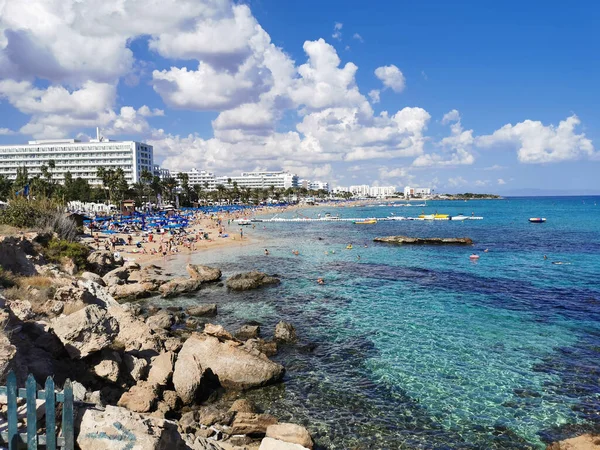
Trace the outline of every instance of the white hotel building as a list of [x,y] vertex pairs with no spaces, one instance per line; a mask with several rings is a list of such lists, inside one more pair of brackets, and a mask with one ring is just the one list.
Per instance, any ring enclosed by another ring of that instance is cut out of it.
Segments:
[[214,190],[216,186],[216,178],[213,172],[208,172],[203,170],[199,171],[194,168],[189,171],[185,172],[173,171],[170,172],[170,176],[177,179],[178,174],[182,173],[186,173],[188,176],[188,183],[191,188],[195,185],[199,185],[205,190]]
[[0,146],[0,175],[11,180],[16,178],[18,168],[26,168],[29,178],[41,174],[41,166],[48,166],[49,161],[54,161],[55,169],[51,170],[53,180],[63,184],[65,174],[69,171],[74,179],[80,177],[87,180],[91,184],[102,184],[96,174],[99,167],[115,170],[119,168],[123,169],[126,181],[130,184],[139,181],[142,171],[147,170],[153,174],[153,147],[147,144],[133,141],[113,141],[103,138],[84,142],[73,139],[43,140],[29,141],[28,144]]
[[[245,172],[241,173],[241,176],[232,176],[230,177],[224,176],[216,178],[216,185],[221,184],[228,188],[232,186],[235,181],[239,188],[262,189],[266,189],[272,187],[279,189],[283,189],[299,187],[299,180],[297,175],[288,172],[280,171],[274,172]],[[231,180],[231,184],[229,184],[229,179]]]

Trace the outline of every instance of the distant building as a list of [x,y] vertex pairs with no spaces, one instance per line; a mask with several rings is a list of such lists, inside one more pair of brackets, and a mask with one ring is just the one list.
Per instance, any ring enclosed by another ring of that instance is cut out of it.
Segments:
[[309,190],[313,190],[317,191],[322,190],[329,192],[329,184],[328,182],[318,181],[314,181],[303,179],[299,181],[299,187],[301,187]]
[[171,173],[170,173],[169,169],[163,168],[157,165],[154,165],[153,174],[155,176],[159,176],[160,180],[164,180],[171,177]]
[[429,188],[412,188],[408,186],[407,185],[404,189],[404,195],[406,198],[415,197],[423,197],[430,196],[431,194],[431,189]]
[[369,190],[369,195],[372,197],[383,198],[394,195],[396,192],[396,187],[394,186],[372,186]]
[[242,172],[240,176],[233,176],[229,177],[225,176],[216,177],[216,184],[221,184],[228,188],[233,186],[234,181],[239,188],[264,189],[272,187],[279,189],[295,188],[300,186],[298,176],[289,172],[281,171],[275,171],[271,172]]
[[[189,171],[185,172],[188,176],[188,182],[189,186],[200,185],[202,189],[211,191],[215,189],[217,183],[215,175],[213,172],[208,172],[203,170],[199,171],[194,168]],[[174,171],[170,175],[177,179],[177,175],[183,172]]]
[[365,197],[369,196],[370,192],[370,186],[368,185],[355,185],[349,187],[349,192],[351,192],[354,196],[361,197]]

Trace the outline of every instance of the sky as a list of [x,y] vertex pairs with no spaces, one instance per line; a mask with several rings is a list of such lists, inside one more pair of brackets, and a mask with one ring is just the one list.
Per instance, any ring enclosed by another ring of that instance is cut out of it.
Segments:
[[66,137],[88,140],[99,126],[103,136],[113,139],[132,139],[153,144],[155,162],[173,170],[206,170],[228,176],[247,170],[291,170],[303,178],[344,186],[359,184],[430,187],[437,192],[452,192],[600,194],[600,129],[600,57],[600,4],[593,2],[506,1],[502,2],[423,0],[418,2],[345,0],[255,0],[240,2],[225,0],[0,0],[0,145]]

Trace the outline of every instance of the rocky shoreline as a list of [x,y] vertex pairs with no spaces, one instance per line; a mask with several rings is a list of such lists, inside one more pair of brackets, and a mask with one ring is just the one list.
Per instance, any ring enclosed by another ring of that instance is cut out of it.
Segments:
[[[2,382],[10,370],[14,370],[21,386],[30,372],[41,386],[50,374],[61,387],[68,377],[73,381],[76,402],[76,438],[79,448],[110,449],[119,441],[128,440],[131,449],[290,450],[313,449],[313,441],[307,429],[297,424],[279,423],[276,417],[262,412],[243,396],[247,390],[281,382],[286,368],[268,358],[276,353],[279,342],[293,343],[297,339],[293,325],[282,322],[278,324],[272,342],[260,338],[260,326],[246,325],[232,333],[220,326],[201,322],[218,313],[216,304],[199,304],[184,311],[174,308],[162,309],[118,302],[158,295],[167,298],[196,291],[210,284],[233,290],[244,290],[279,284],[278,279],[259,272],[251,272],[232,277],[222,284],[220,269],[195,265],[187,265],[188,277],[175,277],[156,266],[144,267],[115,258],[110,252],[94,251],[87,258],[87,271],[74,276],[73,261],[50,265],[36,249],[39,236],[34,233],[0,241],[0,265],[31,283],[15,292],[5,288],[0,299],[0,377]],[[41,404],[37,415],[45,413]]]

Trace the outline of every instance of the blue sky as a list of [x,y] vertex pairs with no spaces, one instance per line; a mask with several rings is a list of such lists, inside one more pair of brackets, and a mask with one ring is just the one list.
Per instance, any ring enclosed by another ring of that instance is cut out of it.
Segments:
[[559,190],[565,193],[600,193],[598,144],[600,60],[596,57],[600,44],[594,24],[600,16],[600,5],[580,1],[568,6],[543,2],[422,1],[418,2],[311,1],[289,2],[267,0],[233,3],[229,0],[150,0],[146,3],[107,1],[100,8],[92,0],[7,0],[0,4],[0,144],[22,142],[33,138],[88,137],[98,124],[105,136],[150,141],[155,147],[155,159],[171,169],[198,168],[228,174],[250,169],[288,169],[304,177],[339,184],[417,185],[434,187],[437,191],[524,192],[528,189]]

